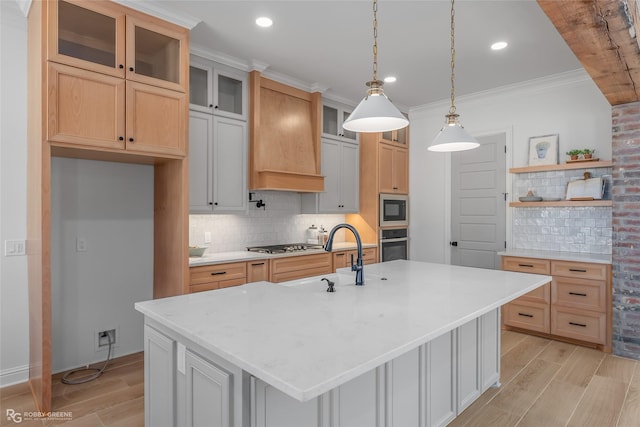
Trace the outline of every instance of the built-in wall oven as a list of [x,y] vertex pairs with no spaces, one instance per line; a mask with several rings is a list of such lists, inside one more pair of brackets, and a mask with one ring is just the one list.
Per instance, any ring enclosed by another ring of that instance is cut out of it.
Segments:
[[380,201],[380,208],[379,223],[380,227],[408,227],[409,224],[408,219],[409,206],[408,205],[408,195],[388,194],[382,193],[379,195]]
[[393,229],[380,229],[380,236],[379,244],[380,252],[380,256],[381,262],[403,259],[408,259],[409,244],[408,233],[408,228],[395,228]]

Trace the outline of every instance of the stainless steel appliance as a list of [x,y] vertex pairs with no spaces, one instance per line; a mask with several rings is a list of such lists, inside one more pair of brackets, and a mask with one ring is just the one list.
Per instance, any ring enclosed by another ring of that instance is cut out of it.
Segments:
[[247,250],[253,252],[273,254],[282,253],[286,253],[303,251],[313,249],[321,249],[324,247],[322,245],[318,245],[302,243],[294,243],[292,244],[283,244],[271,245],[259,246],[247,247]]
[[379,223],[380,227],[387,227],[391,226],[396,227],[406,227],[409,225],[408,218],[408,195],[389,194],[381,193],[379,196],[379,204],[380,208]]
[[408,259],[409,241],[407,228],[399,228],[397,229],[380,229],[380,236],[379,244],[380,252],[380,258],[382,262],[403,259]]

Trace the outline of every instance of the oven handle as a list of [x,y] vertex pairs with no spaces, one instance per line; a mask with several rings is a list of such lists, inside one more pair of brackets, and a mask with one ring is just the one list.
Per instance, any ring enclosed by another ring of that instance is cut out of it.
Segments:
[[383,243],[389,243],[406,241],[410,240],[407,238],[409,237],[404,237],[406,238],[400,238],[384,239],[380,239],[380,242]]

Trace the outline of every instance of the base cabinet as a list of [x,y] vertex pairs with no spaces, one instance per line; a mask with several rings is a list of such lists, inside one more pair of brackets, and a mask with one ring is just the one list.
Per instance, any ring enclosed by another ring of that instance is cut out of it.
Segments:
[[144,373],[145,381],[144,385],[145,407],[145,427],[168,425],[176,425],[176,404],[175,400],[176,378],[175,374],[176,358],[176,342],[145,324],[144,331]]
[[386,426],[393,427],[416,426],[445,426],[472,403],[490,386],[499,384],[500,367],[500,318],[498,308],[453,330],[377,368],[367,372],[315,399],[305,402],[299,402],[258,379],[252,377],[252,417],[256,427],[315,426],[319,427]]
[[186,349],[184,357],[185,392],[178,395],[178,406],[184,414],[185,424],[179,423],[188,427],[208,426],[213,427],[230,426],[230,374]]

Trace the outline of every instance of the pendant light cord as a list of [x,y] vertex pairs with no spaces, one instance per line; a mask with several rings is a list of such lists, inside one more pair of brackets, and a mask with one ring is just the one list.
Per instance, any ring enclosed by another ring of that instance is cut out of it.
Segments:
[[374,38],[373,49],[373,81],[377,81],[377,73],[378,69],[377,56],[377,0],[373,0],[373,34]]
[[451,106],[449,112],[451,115],[455,114],[456,109],[455,104],[455,86],[454,82],[455,78],[455,58],[456,54],[455,47],[455,13],[454,4],[455,0],[451,0],[450,34],[451,66]]

